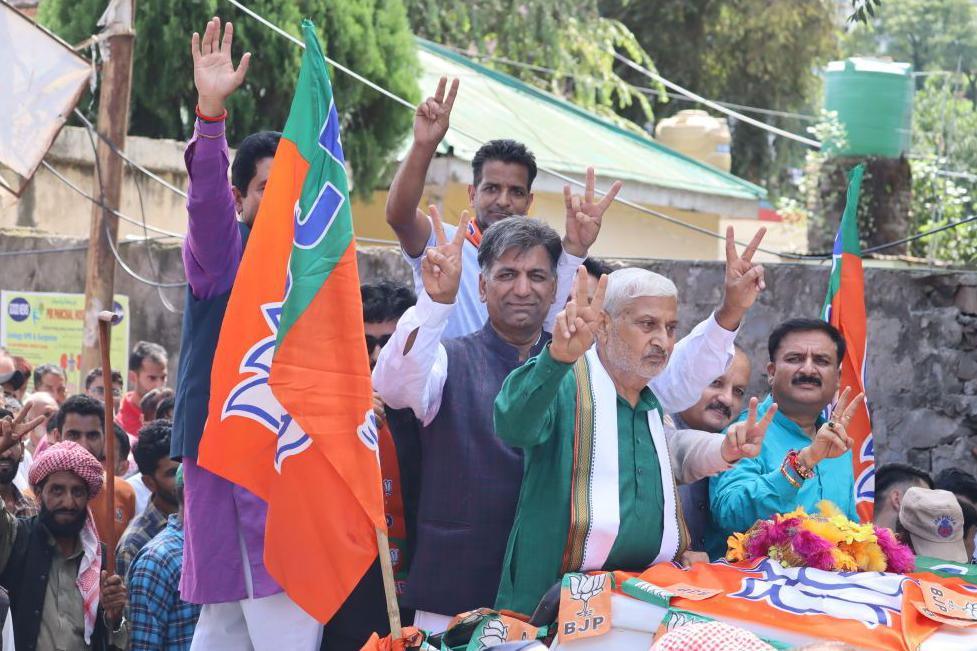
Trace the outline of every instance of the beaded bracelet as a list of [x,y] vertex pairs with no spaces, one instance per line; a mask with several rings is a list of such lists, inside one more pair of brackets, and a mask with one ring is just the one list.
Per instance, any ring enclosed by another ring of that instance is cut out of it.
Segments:
[[801,483],[797,480],[793,478],[790,474],[788,470],[788,462],[786,458],[781,466],[781,472],[787,481],[796,489],[801,489]]
[[787,455],[786,459],[789,463],[792,469],[796,472],[798,476],[805,480],[813,478],[815,475],[814,471],[799,461],[799,452],[795,450],[790,450]]

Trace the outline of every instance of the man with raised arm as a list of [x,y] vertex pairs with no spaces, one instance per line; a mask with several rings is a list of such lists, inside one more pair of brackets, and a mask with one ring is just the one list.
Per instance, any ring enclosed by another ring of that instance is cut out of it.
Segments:
[[[536,160],[524,145],[512,140],[492,140],[481,147],[472,159],[473,183],[468,187],[469,201],[476,215],[467,228],[460,254],[464,263],[455,307],[442,333],[445,338],[467,335],[482,328],[487,319],[487,309],[480,295],[478,253],[483,231],[501,219],[526,215],[533,202],[532,185],[537,172]],[[682,411],[697,403],[702,392],[714,379],[724,373],[733,355],[732,341],[743,317],[757,295],[741,291],[751,285],[763,289],[763,266],[752,264],[752,258],[766,230],[760,229],[741,256],[736,254],[732,227],[726,230],[727,273],[723,304],[676,345],[676,357],[699,360],[694,366],[684,366],[683,375],[667,369],[653,381],[655,392],[668,414]],[[435,232],[428,217],[417,208],[423,194],[426,174],[437,148],[449,128],[449,118],[460,86],[457,79],[450,84],[442,77],[434,95],[420,104],[416,110],[412,145],[392,182],[386,206],[386,217],[401,243],[403,254],[412,267],[417,295],[424,293],[421,266],[425,249],[436,246]],[[616,181],[600,202],[596,198],[596,178],[593,168],[588,168],[584,196],[574,195],[568,185],[564,186],[566,224],[557,271],[556,299],[543,324],[547,332],[569,296],[574,274],[599,234],[603,216],[623,185]],[[454,226],[444,225],[446,238],[454,238]],[[737,285],[730,285],[731,273],[739,280]]]
[[226,99],[243,83],[251,53],[245,53],[236,69],[231,61],[233,26],[227,22],[222,39],[220,19],[211,19],[202,38],[194,32],[191,47],[198,101],[195,131],[185,153],[189,179],[187,208],[189,220],[183,255],[188,286],[185,306],[171,448],[172,457],[183,460],[185,484],[183,571],[179,588],[184,601],[203,605],[191,648],[205,651],[248,649],[318,649],[322,626],[287,596],[265,568],[263,558],[267,505],[254,494],[196,465],[197,450],[206,420],[210,393],[210,375],[217,342],[231,289],[266,183],[280,134],[266,131],[250,135],[239,145],[228,182],[229,153],[225,137]]
[[[469,200],[475,216],[467,228],[466,245],[462,252],[465,264],[457,298],[457,304],[444,331],[444,337],[463,336],[481,329],[487,318],[486,307],[479,297],[477,253],[483,232],[499,220],[527,215],[533,201],[532,185],[537,173],[536,159],[524,144],[508,139],[497,139],[485,143],[472,158],[473,179],[468,188]],[[434,95],[420,104],[416,110],[414,126],[414,140],[391,185],[386,206],[387,221],[398,237],[405,257],[413,269],[416,291],[422,293],[421,262],[425,248],[435,246],[435,234],[426,215],[418,210],[428,169],[437,148],[447,132],[450,114],[458,91],[458,79],[447,89],[447,79],[442,77]],[[584,197],[571,194],[569,186],[565,186],[566,227],[558,267],[557,300],[547,318],[548,325],[565,301],[576,269],[583,261],[599,232],[603,215],[622,186],[617,181],[600,201],[595,198],[595,172],[589,167]],[[448,239],[454,237],[454,226],[444,225]]]

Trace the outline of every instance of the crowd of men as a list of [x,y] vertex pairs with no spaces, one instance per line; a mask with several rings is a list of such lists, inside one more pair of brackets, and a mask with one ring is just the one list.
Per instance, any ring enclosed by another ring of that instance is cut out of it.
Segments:
[[[753,261],[763,230],[740,253],[729,230],[722,300],[708,317],[679,339],[680,296],[672,280],[643,268],[610,268],[588,255],[620,183],[598,198],[592,168],[582,196],[566,188],[564,233],[528,216],[537,163],[525,145],[505,138],[485,143],[472,160],[470,207],[458,226],[443,223],[437,207],[419,211],[428,168],[445,134],[459,84],[442,79],[434,95],[418,106],[412,143],[390,187],[386,216],[413,274],[413,288],[386,281],[362,286],[363,319],[380,426],[380,458],[401,616],[428,631],[442,631],[457,613],[488,606],[528,614],[567,571],[640,570],[659,561],[690,563],[723,556],[726,538],[763,518],[828,499],[856,520],[849,420],[863,398],[838,385],[845,341],[833,327],[819,320],[792,317],[770,331],[766,358],[733,342],[765,285],[765,269]],[[18,649],[357,649],[371,632],[388,629],[379,562],[375,563],[343,608],[323,627],[286,595],[263,564],[265,505],[258,497],[197,465],[196,454],[208,409],[210,369],[228,297],[258,209],[280,134],[264,131],[244,138],[231,165],[224,129],[227,100],[243,81],[250,55],[235,68],[231,60],[232,27],[214,19],[192,41],[194,81],[199,95],[195,133],[186,148],[189,225],[183,255],[188,282],[179,371],[169,390],[169,355],[157,344],[141,341],[132,349],[127,376],[92,370],[75,396],[59,366],[37,366],[0,350],[0,379],[7,407],[0,411],[0,584],[9,594],[5,633]],[[920,555],[968,563],[977,531],[977,478],[957,469],[935,477],[905,464],[889,464],[876,471],[876,522],[893,529]],[[752,376],[764,364],[769,394],[747,399]],[[103,401],[110,393],[118,410],[113,423],[105,423]],[[104,543],[116,539],[115,567],[106,566]],[[116,445],[116,468],[104,469],[106,445]],[[115,514],[106,514],[105,496],[114,492]]]

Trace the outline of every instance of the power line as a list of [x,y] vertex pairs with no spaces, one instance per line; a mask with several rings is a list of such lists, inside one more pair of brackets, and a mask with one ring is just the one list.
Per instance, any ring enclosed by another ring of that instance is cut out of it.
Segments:
[[732,110],[713,101],[692,92],[649,69],[614,51],[613,56],[619,61],[629,67],[669,88],[716,110],[742,121],[775,134],[807,145],[817,149],[821,148],[821,142],[783,130]]
[[158,288],[173,288],[186,287],[187,281],[175,282],[157,282],[146,278],[140,275],[129,267],[121,257],[106,226],[104,232],[106,238],[110,249],[118,265],[129,275],[136,280],[150,286]]
[[[690,230],[718,239],[725,239],[725,236],[635,203],[617,196],[613,200],[638,211]],[[416,107],[412,103],[341,65],[324,55],[326,61],[341,71],[360,81],[385,96],[414,111]],[[303,42],[245,6],[237,0],[226,0],[231,4],[237,7],[253,18],[287,39],[304,48]],[[548,168],[539,165],[537,169],[577,187],[585,187],[585,183]],[[810,256],[776,251],[758,247],[761,252],[787,259],[806,259]],[[449,126],[453,131],[478,143],[483,144],[481,139],[455,126]],[[595,194],[605,197],[606,191],[595,187]],[[746,242],[736,241],[741,246],[747,246]]]
[[[42,160],[41,163],[45,168],[65,184],[79,194],[87,199],[94,204],[113,213],[120,219],[136,226],[143,226],[140,222],[121,213],[83,190],[63,175],[46,160]],[[183,239],[184,235],[149,225],[147,225],[147,229],[172,238]]]
[[937,227],[927,231],[893,241],[867,248],[862,251],[862,255],[872,253],[925,238],[940,232],[954,228],[972,222],[977,221],[977,215],[974,215]]
[[79,109],[75,108],[74,113],[84,124],[87,128],[106,144],[112,151],[126,162],[131,167],[138,170],[158,183],[185,199],[187,198],[187,194],[183,191],[176,187],[141,165],[135,162],[112,141],[109,138],[98,131]]
[[[572,79],[578,79],[597,80],[592,76],[574,75],[550,68],[502,57],[472,53],[464,48],[443,44],[439,45],[475,60],[482,61],[498,62],[509,66],[522,68],[554,75],[559,75]],[[741,111],[818,123],[820,118],[813,115],[756,107],[718,100],[714,100],[716,104]],[[659,97],[663,97],[669,100],[685,102],[695,104],[702,104],[697,100],[676,93],[672,93],[630,83],[623,82],[629,87],[643,94]]]

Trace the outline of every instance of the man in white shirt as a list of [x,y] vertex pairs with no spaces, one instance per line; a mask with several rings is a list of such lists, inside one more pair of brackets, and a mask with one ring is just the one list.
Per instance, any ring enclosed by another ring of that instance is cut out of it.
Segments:
[[[532,185],[537,172],[535,158],[523,143],[501,139],[484,143],[472,160],[473,182],[468,186],[469,200],[476,215],[468,227],[462,252],[464,263],[456,305],[444,331],[445,338],[462,336],[480,330],[488,317],[485,305],[479,298],[477,253],[482,234],[489,226],[502,219],[527,215],[533,203]],[[386,206],[386,218],[401,243],[404,256],[413,269],[416,294],[422,293],[421,259],[425,249],[436,245],[434,231],[428,218],[418,209],[423,193],[428,168],[441,141],[447,132],[450,114],[458,88],[458,80],[454,80],[446,94],[447,79],[442,77],[435,95],[419,105],[415,117],[413,142],[391,185]],[[603,216],[622,186],[616,181],[601,200],[595,199],[595,173],[591,167],[587,172],[587,186],[583,197],[572,194],[569,185],[564,188],[566,224],[557,271],[557,299],[545,322],[550,325],[568,297],[574,274],[587,255],[598,234]],[[447,239],[454,238],[455,226],[444,225]]]

